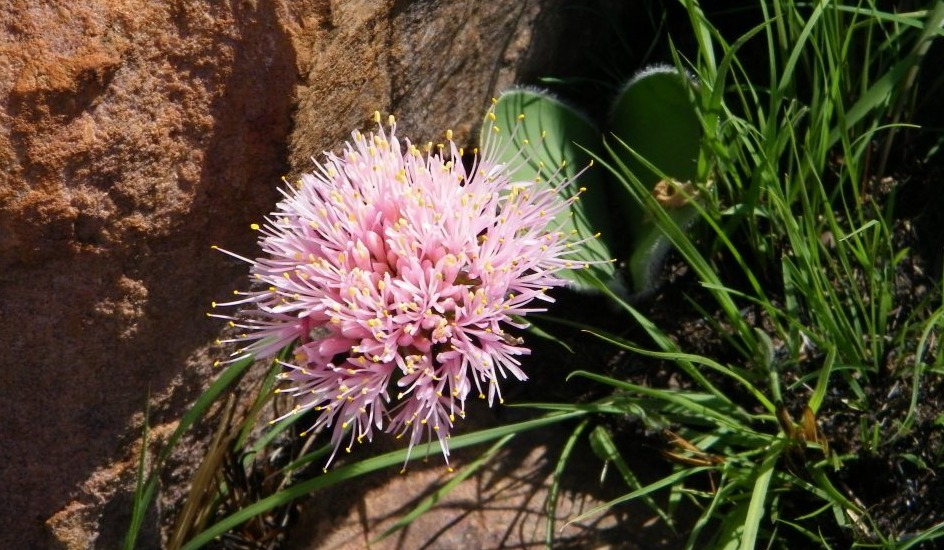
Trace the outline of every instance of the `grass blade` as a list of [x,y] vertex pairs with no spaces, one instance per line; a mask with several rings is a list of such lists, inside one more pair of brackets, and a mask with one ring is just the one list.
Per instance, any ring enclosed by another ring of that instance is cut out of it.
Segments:
[[503,437],[474,461],[463,468],[461,472],[451,477],[449,481],[441,487],[437,489],[408,513],[399,519],[396,523],[370,542],[370,544],[374,544],[405,527],[426,512],[462,482],[471,476],[493,459],[499,450],[513,438],[515,434],[511,433]]
[[776,463],[780,456],[779,447],[775,445],[766,455],[758,470],[744,524],[743,533],[740,546],[740,550],[754,550],[761,522],[765,512],[765,504]]
[[[246,521],[275,507],[289,503],[316,490],[331,486],[359,477],[368,473],[403,463],[408,453],[406,448],[338,468],[274,494],[242,509],[211,526],[183,546],[181,550],[198,550],[229,530],[240,525]],[[450,440],[450,448],[455,450],[504,437],[508,435],[557,423],[582,416],[583,412],[575,411],[567,413],[548,415],[540,418],[476,432],[456,437]],[[413,449],[412,456],[416,458],[422,458],[438,452],[438,447],[427,445]]]

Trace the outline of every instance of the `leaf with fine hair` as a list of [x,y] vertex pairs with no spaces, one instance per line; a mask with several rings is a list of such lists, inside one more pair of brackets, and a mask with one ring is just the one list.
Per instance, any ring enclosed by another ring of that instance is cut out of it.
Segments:
[[[698,192],[698,162],[701,146],[702,127],[690,96],[694,83],[690,77],[669,66],[656,66],[644,70],[628,82],[614,102],[608,126],[610,134],[627,146],[616,151],[619,163],[625,166],[635,179],[662,204],[675,224],[686,231],[700,214],[690,203]],[[646,292],[654,289],[667,253],[671,248],[671,241],[641,203],[630,193],[623,193],[621,197],[629,232],[633,240],[629,264],[634,291]]]
[[[577,185],[560,190],[566,198],[580,192],[580,198],[571,204],[571,208],[560,213],[555,221],[563,232],[573,234],[572,239],[582,241],[572,258],[592,262],[587,270],[607,284],[615,283],[616,269],[612,262],[610,214],[608,210],[607,181],[598,170],[591,167],[591,158],[585,149],[597,149],[601,139],[600,131],[582,114],[546,93],[530,89],[515,89],[502,93],[482,128],[481,143],[496,139],[502,140],[498,159],[512,166],[514,180],[544,184],[552,179],[550,175],[560,171],[569,179],[576,178]],[[560,273],[581,291],[595,290],[581,270],[568,270]]]

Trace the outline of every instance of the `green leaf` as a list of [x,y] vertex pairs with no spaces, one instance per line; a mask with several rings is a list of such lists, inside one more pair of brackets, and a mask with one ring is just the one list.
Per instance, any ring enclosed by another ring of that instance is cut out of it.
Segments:
[[[609,284],[617,277],[610,246],[612,241],[605,181],[600,171],[591,167],[591,158],[585,150],[598,148],[601,138],[599,130],[582,114],[545,93],[527,89],[517,89],[502,93],[483,125],[481,143],[502,139],[496,160],[507,163],[514,168],[513,179],[546,182],[561,178],[576,179],[576,183],[565,188],[562,193],[568,198],[582,188],[586,189],[568,211],[561,212],[555,221],[564,232],[574,232],[574,240],[583,240],[580,251],[572,255],[575,259],[593,262],[588,269],[599,279]],[[591,291],[595,288],[579,270],[561,272],[578,290]]]
[[751,550],[755,547],[762,520],[765,514],[766,508],[765,504],[768,498],[770,482],[780,453],[778,448],[774,447],[767,454],[759,467],[754,483],[751,499],[746,512],[746,517],[744,522],[740,547],[741,550]]
[[147,509],[150,504],[151,493],[146,493],[146,489],[151,485],[151,478],[145,479],[145,473],[148,454],[150,406],[150,398],[145,403],[144,420],[142,425],[141,448],[138,460],[132,509],[132,515],[129,527],[125,537],[123,550],[132,550],[135,545],[144,520]]
[[614,102],[608,129],[621,140],[630,146],[659,171],[653,171],[631,156],[622,159],[641,181],[653,185],[665,176],[681,181],[695,181],[697,177],[697,160],[700,150],[701,126],[689,96],[689,91],[693,84],[687,76],[679,73],[674,67],[658,66],[646,69],[631,79]]
[[940,29],[944,23],[944,3],[937,2],[933,10],[929,10],[925,26],[911,52],[896,62],[883,76],[878,79],[865,91],[845,114],[845,119],[840,126],[831,129],[827,144],[832,145],[839,141],[844,133],[870,113],[879,109],[883,105],[891,101],[896,89],[908,80],[907,75],[917,69],[934,37],[940,33]]
[[[590,435],[591,448],[598,457],[605,461],[613,463],[631,490],[640,490],[643,486],[638,479],[618,449],[608,429],[601,425],[594,428]],[[671,516],[659,506],[650,494],[639,495],[646,506],[658,515],[668,526],[674,530],[674,522]]]
[[571,433],[563,447],[552,476],[552,482],[547,494],[545,505],[546,522],[545,527],[545,547],[549,549],[553,548],[556,519],[559,496],[564,470],[569,463],[579,437],[588,425],[588,420],[584,418]]
[[[684,230],[688,229],[699,215],[697,209],[688,204],[696,192],[698,181],[697,164],[701,146],[701,124],[689,95],[693,84],[690,78],[673,67],[657,66],[644,70],[632,79],[615,100],[608,127],[612,135],[627,147],[616,149],[617,159],[643,187],[657,196],[674,223]],[[630,193],[622,193],[622,202],[628,231],[633,239],[629,267],[635,291],[641,292],[653,289],[667,254],[671,248],[671,242],[657,224],[655,218],[644,210],[643,204]]]
[[645,486],[639,489],[623,495],[593,508],[569,520],[565,526],[581,522],[595,515],[602,513],[619,504],[647,495],[649,495],[663,488],[677,486],[681,485],[686,479],[711,469],[710,467],[699,466],[690,468],[682,469]]

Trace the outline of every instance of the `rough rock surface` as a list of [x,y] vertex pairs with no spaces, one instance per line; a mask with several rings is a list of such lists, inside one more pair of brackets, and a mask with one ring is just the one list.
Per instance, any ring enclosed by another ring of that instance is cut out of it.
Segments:
[[[402,475],[394,469],[373,475],[359,482],[360,491],[352,492],[345,486],[313,494],[292,532],[286,550],[389,550],[410,549],[449,550],[459,548],[506,549],[545,548],[548,502],[555,467],[571,425],[522,433],[470,476],[443,495],[437,493],[487,450],[487,445],[454,453],[451,462],[456,471],[448,472],[439,456],[411,463]],[[563,470],[554,517],[554,548],[628,550],[671,547],[672,533],[656,520],[654,512],[639,501],[624,504],[572,521],[629,490],[613,467],[601,478],[602,464],[593,454],[586,444],[581,442]],[[426,499],[435,498],[435,505],[407,526],[381,539],[382,535]],[[496,423],[495,412],[476,410],[475,429]]]
[[537,64],[535,37],[534,27],[549,23],[559,0],[479,4],[457,0],[211,0],[179,0],[171,2],[12,0],[0,7],[0,276],[0,400],[5,406],[0,428],[0,548],[114,548],[125,530],[142,411],[149,395],[153,397],[151,423],[164,433],[208,381],[218,323],[203,316],[208,304],[240,284],[246,267],[208,249],[213,244],[252,255],[254,238],[247,226],[272,208],[280,175],[307,167],[307,157],[335,147],[375,109],[398,114],[404,135],[415,132],[418,140],[433,139],[449,126],[467,138],[489,97]]
[[[443,468],[427,469],[388,479],[378,486],[357,495],[350,495],[352,501],[334,500],[330,507],[316,506],[307,512],[293,532],[289,550],[332,550],[428,548],[432,549],[483,548],[487,549],[536,547],[544,539],[547,515],[545,509],[553,452],[545,448],[535,448],[527,456],[501,457],[470,479],[465,480],[407,527],[385,538],[376,540],[387,530],[456,474],[445,473]],[[589,497],[585,491],[564,495],[555,515],[555,540],[558,546],[602,549],[614,547],[607,542],[607,532],[618,530],[619,518],[614,514],[600,514],[568,526],[569,520],[599,505],[601,501]],[[346,513],[338,517],[339,504]],[[629,550],[637,547],[626,545],[619,547]]]
[[533,78],[534,68],[549,65],[558,33],[552,31],[560,22],[562,1],[554,0],[519,2],[403,1],[390,4],[375,0],[340,3],[330,12],[330,30],[316,44],[306,85],[301,90],[290,147],[292,167],[302,170],[309,169],[311,156],[321,152],[325,145],[346,140],[352,128],[363,124],[366,114],[383,107],[398,116],[398,132],[418,143],[440,139],[447,128],[455,131],[457,141],[471,142],[481,116],[491,97],[507,86]]

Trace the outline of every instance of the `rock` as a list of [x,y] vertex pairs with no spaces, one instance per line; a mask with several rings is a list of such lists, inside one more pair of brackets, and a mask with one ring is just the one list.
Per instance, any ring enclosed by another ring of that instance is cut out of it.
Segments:
[[476,130],[490,99],[502,89],[533,77],[537,67],[549,65],[559,25],[560,0],[515,3],[442,1],[399,2],[390,7],[384,2],[362,0],[358,2],[332,2],[329,31],[315,43],[309,76],[300,92],[295,129],[291,138],[291,166],[300,171],[309,170],[311,156],[320,154],[326,145],[345,141],[353,128],[363,126],[367,115],[377,109],[397,115],[399,133],[417,143],[441,140],[445,129],[453,129],[458,143],[475,143],[471,130]]
[[[553,22],[558,0],[503,4],[452,0],[400,1],[334,0],[209,2],[192,0],[151,3],[105,0],[76,3],[12,0],[0,8],[0,278],[0,346],[5,352],[0,371],[0,398],[6,409],[0,428],[0,548],[114,548],[126,529],[142,411],[151,396],[151,424],[166,430],[209,381],[219,323],[204,316],[210,302],[243,285],[247,266],[209,250],[211,243],[252,256],[255,239],[248,226],[273,208],[282,174],[308,168],[308,157],[336,147],[354,127],[364,127],[373,109],[398,114],[403,134],[433,140],[449,127],[468,141],[486,103],[501,87],[531,73],[540,60],[538,38],[557,35],[534,31]],[[141,547],[156,547],[157,528],[149,528]]]
[[[490,446],[457,452],[451,462],[456,471],[448,472],[439,456],[410,464],[406,473],[380,472],[357,482],[360,490],[352,493],[346,485],[313,494],[290,536],[287,550],[338,550],[422,548],[444,550],[459,548],[536,548],[545,546],[548,496],[556,467],[567,433],[567,427],[556,427],[517,435],[513,443],[502,449],[484,466],[443,495],[441,489]],[[635,550],[639,548],[673,548],[671,532],[655,520],[655,513],[637,500],[567,523],[628,491],[613,469],[601,480],[602,463],[583,444],[565,467],[554,517],[553,535],[556,547],[607,550]],[[402,529],[384,538],[380,537],[427,498],[435,497],[435,505]]]
[[137,440],[141,412],[150,395],[157,396],[155,422],[175,418],[206,382],[210,369],[194,359],[220,328],[203,315],[209,301],[230,291],[245,269],[210,252],[210,244],[249,250],[252,239],[246,225],[268,210],[275,199],[274,184],[287,168],[285,142],[291,123],[292,96],[300,71],[293,51],[301,29],[290,21],[298,14],[280,13],[267,3],[208,4],[201,2],[146,4],[105,0],[71,5],[15,1],[2,8],[5,25],[0,33],[0,163],[0,310],[7,321],[0,326],[0,341],[5,349],[0,397],[8,408],[0,432],[5,463],[0,472],[3,495],[0,516],[0,548],[50,547],[44,523],[56,529],[67,547],[93,546],[112,496],[129,491],[135,461],[124,448]]

